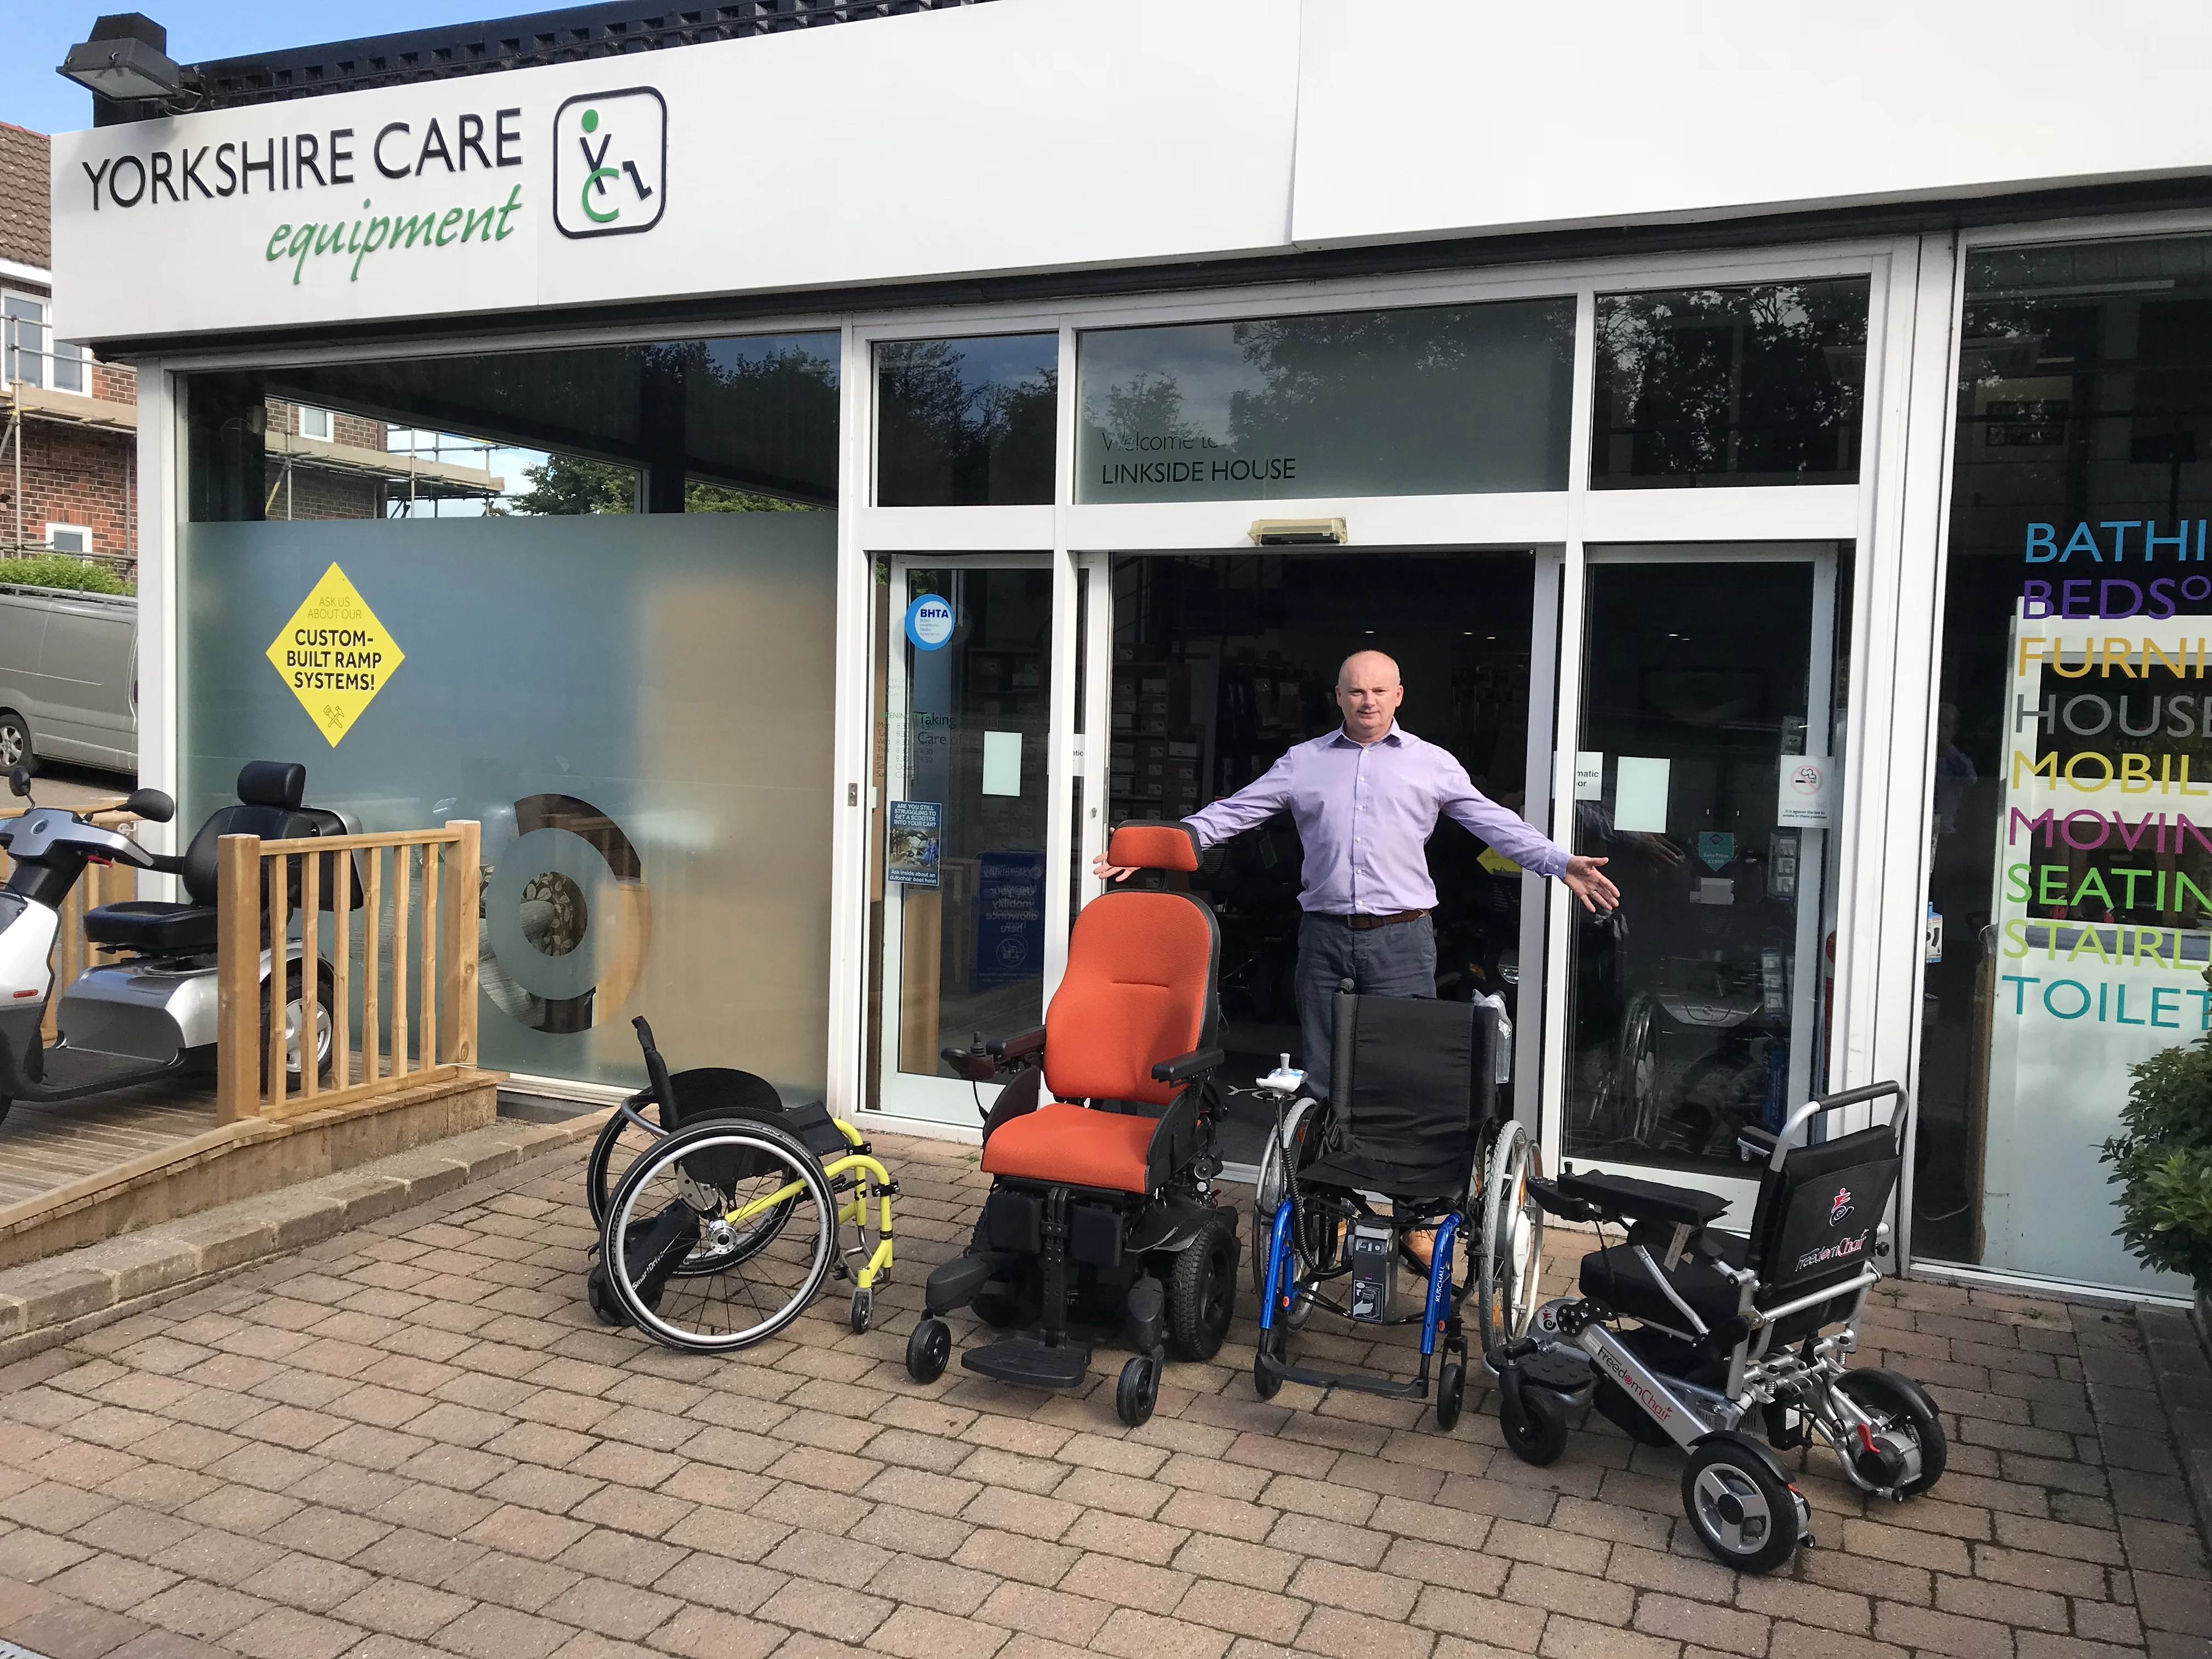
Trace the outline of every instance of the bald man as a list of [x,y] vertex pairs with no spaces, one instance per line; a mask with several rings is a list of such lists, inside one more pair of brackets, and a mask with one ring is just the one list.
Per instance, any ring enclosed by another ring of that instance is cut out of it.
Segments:
[[[1361,651],[1345,660],[1334,694],[1344,720],[1340,731],[1293,747],[1263,777],[1187,818],[1204,849],[1289,808],[1304,845],[1297,991],[1309,1090],[1324,1095],[1330,1086],[1334,994],[1345,979],[1362,994],[1428,998],[1435,995],[1434,890],[1424,849],[1440,815],[1449,816],[1522,867],[1561,881],[1591,910],[1617,907],[1620,891],[1601,870],[1607,860],[1571,854],[1475,789],[1463,767],[1449,752],[1404,730],[1395,720],[1405,694],[1397,664],[1381,651]],[[1093,866],[1098,876],[1119,880],[1131,873],[1098,857]]]

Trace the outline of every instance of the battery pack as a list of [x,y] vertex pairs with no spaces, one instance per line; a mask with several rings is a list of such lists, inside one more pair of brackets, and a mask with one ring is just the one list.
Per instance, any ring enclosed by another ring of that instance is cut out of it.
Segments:
[[1393,1228],[1385,1222],[1363,1221],[1353,1224],[1348,1242],[1348,1257],[1351,1267],[1350,1314],[1356,1320],[1380,1323],[1389,1322],[1393,1317],[1396,1288],[1397,1266]]

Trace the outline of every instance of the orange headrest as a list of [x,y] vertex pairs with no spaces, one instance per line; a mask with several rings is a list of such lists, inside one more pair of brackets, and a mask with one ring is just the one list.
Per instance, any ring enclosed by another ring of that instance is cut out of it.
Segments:
[[1108,851],[1108,862],[1116,867],[1194,872],[1200,864],[1195,833],[1182,821],[1153,822],[1127,822],[1113,831]]

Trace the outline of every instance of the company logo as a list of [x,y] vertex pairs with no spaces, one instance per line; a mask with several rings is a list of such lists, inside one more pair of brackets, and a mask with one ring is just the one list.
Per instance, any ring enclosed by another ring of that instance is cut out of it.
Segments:
[[578,238],[646,232],[659,222],[666,200],[667,115],[660,93],[652,88],[631,88],[570,98],[557,109],[554,125],[554,196],[556,227],[567,237]]
[[1863,1254],[1871,1233],[1870,1228],[1857,1235],[1846,1237],[1834,1243],[1817,1248],[1804,1254],[1795,1263],[1793,1272],[1802,1272],[1808,1268],[1832,1261],[1839,1261]]
[[1853,1206],[1850,1190],[1847,1187],[1839,1188],[1834,1198],[1829,1217],[1828,1224],[1832,1227],[1838,1225],[1850,1213]]
[[905,620],[905,631],[914,645],[925,652],[941,649],[951,639],[955,629],[955,612],[950,603],[938,595],[923,595],[912,602]]

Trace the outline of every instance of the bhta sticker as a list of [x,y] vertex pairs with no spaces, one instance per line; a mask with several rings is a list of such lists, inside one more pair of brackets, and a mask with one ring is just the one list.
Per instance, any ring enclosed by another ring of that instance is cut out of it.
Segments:
[[404,659],[404,653],[336,562],[332,562],[265,653],[332,747],[337,745]]
[[921,651],[941,650],[949,641],[955,629],[955,612],[950,603],[941,596],[931,594],[917,598],[910,605],[905,617],[905,631],[910,641]]

